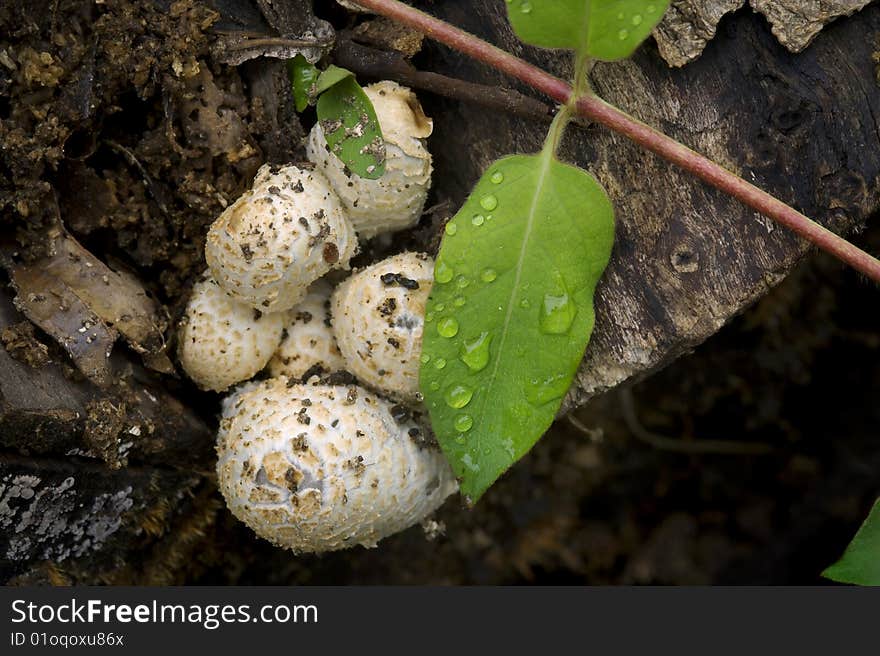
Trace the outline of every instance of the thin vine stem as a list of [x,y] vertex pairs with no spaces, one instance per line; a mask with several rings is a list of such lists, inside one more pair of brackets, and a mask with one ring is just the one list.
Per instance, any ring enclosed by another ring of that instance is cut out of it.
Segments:
[[437,41],[518,79],[563,105],[574,104],[578,114],[607,127],[682,168],[767,217],[792,230],[821,249],[831,254],[876,282],[880,283],[880,261],[785,203],[681,143],[645,124],[590,93],[577,97],[569,83],[467,32],[396,0],[357,0],[359,5],[406,25]]
[[542,151],[551,157],[555,156],[562,140],[566,128],[569,123],[574,112],[574,107],[567,105],[563,105],[558,110],[548,130],[543,147]]

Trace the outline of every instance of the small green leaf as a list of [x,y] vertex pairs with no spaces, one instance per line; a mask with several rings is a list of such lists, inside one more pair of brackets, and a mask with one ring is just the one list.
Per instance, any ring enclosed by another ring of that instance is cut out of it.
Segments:
[[628,57],[647,36],[660,20],[670,4],[669,0],[507,0],[508,15],[515,32],[523,41],[540,47],[568,49],[605,61],[611,61]]
[[293,90],[296,112],[303,112],[309,104],[317,96],[316,85],[320,72],[315,66],[308,62],[302,54],[297,54],[293,59],[288,61],[288,68]]
[[[385,146],[380,126],[372,103],[351,74],[340,75],[337,68],[328,79],[338,76],[318,97],[317,115],[330,150],[343,161],[351,172],[363,178],[379,179],[385,173]],[[325,75],[331,72],[329,68],[318,80],[319,89]]]
[[583,356],[594,324],[593,291],[610,257],[614,229],[613,208],[601,185],[587,172],[559,162],[547,148],[540,155],[512,155],[493,163],[458,213],[448,223],[435,267],[435,280],[426,310],[420,382],[436,436],[461,482],[461,491],[474,503],[499,476],[529,450],[551,424]]
[[829,567],[823,572],[823,576],[838,582],[870,586],[880,586],[880,498],[875,503],[868,516],[847,548],[841,559]]
[[350,78],[354,78],[354,74],[348,70],[331,64],[326,70],[321,73],[317,81],[315,95],[319,95],[328,89],[342,81]]

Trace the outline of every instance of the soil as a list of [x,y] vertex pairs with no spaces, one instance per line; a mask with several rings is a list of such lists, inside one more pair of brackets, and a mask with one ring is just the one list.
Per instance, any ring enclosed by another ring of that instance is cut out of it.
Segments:
[[[821,570],[839,555],[880,490],[880,408],[873,393],[880,381],[878,289],[826,257],[812,256],[771,293],[694,352],[640,384],[607,393],[556,424],[525,460],[517,465],[469,512],[452,498],[430,522],[383,541],[378,549],[294,557],[259,540],[226,512],[208,477],[190,487],[186,513],[171,520],[170,499],[137,519],[143,528],[138,544],[107,545],[137,555],[124,567],[101,566],[94,561],[34,562],[13,583],[387,584],[598,584],[819,583]],[[237,67],[216,63],[211,55],[212,27],[222,18],[213,5],[197,0],[153,1],[11,0],[0,7],[0,231],[22,263],[46,256],[46,233],[60,220],[85,247],[105,261],[118,261],[130,270],[175,319],[191,284],[204,268],[203,244],[208,225],[247,187],[261,163],[301,160],[303,126],[292,110],[284,67],[278,61],[247,62]],[[0,334],[7,352],[35,369],[65,358],[53,341],[26,321]],[[114,443],[122,419],[119,407],[90,404],[87,432],[108,468],[126,467]],[[213,428],[220,399],[167,376],[167,386]],[[770,447],[767,454],[689,454],[681,450],[703,438]],[[435,241],[434,218],[393,246],[430,248]],[[871,252],[880,252],[880,229],[875,222],[856,241]],[[360,257],[364,262],[389,245],[378,243]],[[340,19],[339,10],[327,9],[327,18]],[[441,208],[453,199],[432,197]]]

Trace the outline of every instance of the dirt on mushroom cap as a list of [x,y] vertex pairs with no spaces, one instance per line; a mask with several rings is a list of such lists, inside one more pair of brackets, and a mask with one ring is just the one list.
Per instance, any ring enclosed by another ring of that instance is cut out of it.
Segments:
[[284,376],[247,386],[226,401],[218,438],[218,483],[232,513],[262,537],[277,545],[301,552],[333,551],[358,544],[372,548],[378,541],[424,519],[458,488],[444,455],[418,438],[421,428],[410,419],[392,417],[392,405],[358,386],[297,385]]

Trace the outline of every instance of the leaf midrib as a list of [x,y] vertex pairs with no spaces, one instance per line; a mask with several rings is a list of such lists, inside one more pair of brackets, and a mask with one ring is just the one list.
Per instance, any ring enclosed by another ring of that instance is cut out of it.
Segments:
[[508,330],[512,316],[515,298],[521,280],[525,255],[528,249],[540,196],[554,158],[551,149],[544,149],[541,153],[541,167],[536,183],[534,197],[529,212],[521,247],[516,265],[514,283],[511,289],[507,304],[499,345],[490,376],[489,384],[484,395],[480,409],[479,416],[481,423],[484,416],[487,403],[493,392],[508,335]]

